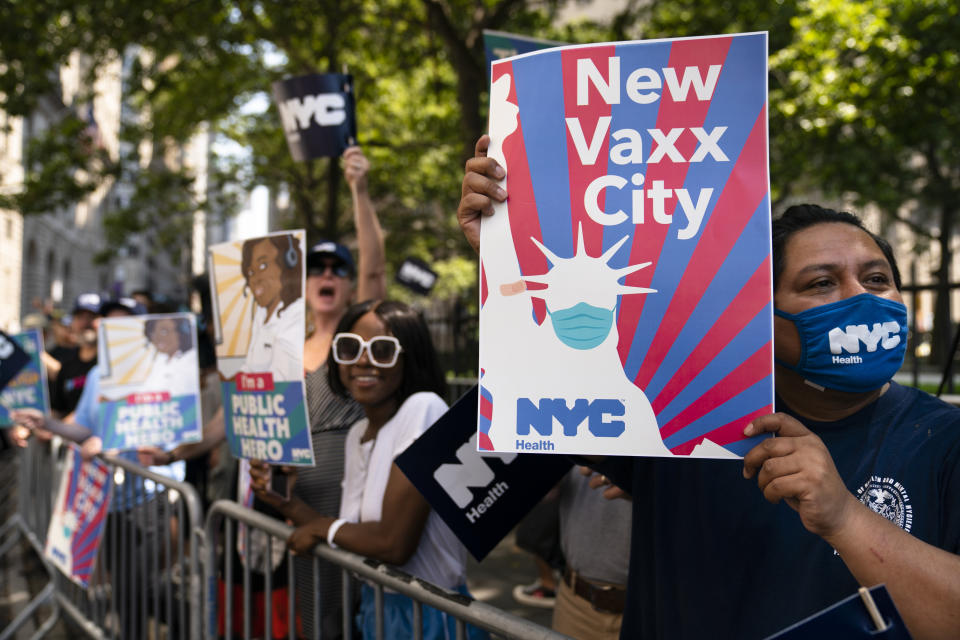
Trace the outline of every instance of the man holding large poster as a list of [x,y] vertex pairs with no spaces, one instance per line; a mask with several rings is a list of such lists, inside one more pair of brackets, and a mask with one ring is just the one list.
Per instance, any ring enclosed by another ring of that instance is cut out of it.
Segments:
[[[960,491],[960,411],[917,390],[901,387],[890,379],[903,362],[906,320],[897,267],[888,243],[867,231],[857,217],[812,205],[792,206],[773,226],[773,266],[777,408],[784,413],[754,416],[743,428],[743,437],[777,434],[746,451],[743,465],[723,460],[693,460],[682,463],[662,458],[612,458],[594,463],[633,496],[633,526],[627,604],[621,638],[762,638],[851,594],[858,585],[885,583],[912,633],[918,637],[958,637],[960,631],[960,509],[951,497]],[[458,214],[463,229],[475,250],[481,243],[480,217],[500,215],[493,205],[507,200],[503,168],[487,155],[489,138],[479,140],[476,157],[468,162]]]

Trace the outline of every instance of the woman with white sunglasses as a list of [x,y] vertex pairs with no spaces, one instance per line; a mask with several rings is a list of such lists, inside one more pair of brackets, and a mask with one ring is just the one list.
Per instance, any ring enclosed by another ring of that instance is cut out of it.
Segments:
[[[337,366],[330,369],[329,380],[332,391],[350,397],[362,407],[365,417],[351,427],[345,443],[345,473],[339,518],[307,512],[308,507],[294,498],[280,509],[299,526],[290,537],[287,545],[297,553],[307,552],[320,541],[400,567],[404,571],[433,583],[466,593],[466,550],[393,461],[448,409],[441,397],[446,386],[427,327],[420,316],[405,304],[391,301],[370,302],[353,305],[345,314],[334,337],[331,355]],[[412,638],[413,610],[411,599],[395,593],[384,593],[384,629],[388,638]],[[423,606],[423,638],[453,637],[455,622],[436,610]],[[358,621],[365,637],[375,637],[374,589],[364,585]],[[485,638],[486,632],[469,627],[469,638]]]

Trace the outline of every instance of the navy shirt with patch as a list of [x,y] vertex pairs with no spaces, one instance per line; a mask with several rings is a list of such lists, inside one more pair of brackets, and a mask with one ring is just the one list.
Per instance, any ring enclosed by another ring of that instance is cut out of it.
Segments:
[[[648,639],[763,638],[854,593],[859,586],[841,559],[823,539],[806,531],[796,512],[784,503],[774,505],[765,501],[754,480],[742,478],[742,461],[716,460],[674,460],[659,458],[613,458],[598,466],[633,495],[633,529],[627,606],[620,637]],[[960,551],[960,410],[927,394],[892,383],[888,391],[872,405],[841,421],[821,424],[799,418],[825,442],[848,489],[866,504],[923,541],[953,553]]]

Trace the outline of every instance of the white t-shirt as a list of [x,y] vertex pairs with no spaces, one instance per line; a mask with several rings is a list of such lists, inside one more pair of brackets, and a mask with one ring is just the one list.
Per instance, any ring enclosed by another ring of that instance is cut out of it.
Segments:
[[278,306],[269,320],[265,322],[266,308],[257,306],[253,318],[250,342],[245,362],[240,371],[247,373],[272,372],[275,381],[292,381],[302,379],[302,364],[305,327],[303,298],[302,296],[281,310]]
[[[340,517],[350,522],[377,521],[381,519],[384,493],[394,459],[402,452],[447,411],[447,404],[433,392],[418,392],[409,397],[390,420],[378,432],[375,439],[361,444],[360,440],[367,427],[366,417],[351,427],[345,442],[345,466],[340,513]],[[400,569],[442,587],[451,588],[465,584],[466,549],[432,508],[413,557]]]
[[167,391],[173,397],[199,393],[198,379],[199,375],[196,352],[192,349],[186,352],[178,351],[171,356],[163,353],[157,353],[147,377],[140,387],[146,391]]

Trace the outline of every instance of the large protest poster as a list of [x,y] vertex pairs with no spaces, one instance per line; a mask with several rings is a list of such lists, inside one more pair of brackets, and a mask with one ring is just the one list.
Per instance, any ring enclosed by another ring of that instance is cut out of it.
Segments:
[[132,449],[144,446],[157,446],[168,450],[182,443],[202,440],[202,415],[199,397],[199,373],[195,317],[187,313],[105,318],[100,321],[98,343],[98,363],[101,368],[99,418],[104,449]]
[[102,538],[111,497],[110,467],[96,458],[85,462],[81,457],[79,447],[71,444],[68,451],[47,534],[45,556],[67,576],[85,588],[89,583],[94,570],[96,557]]
[[0,390],[0,427],[10,426],[9,411],[27,408],[37,409],[45,414],[49,413],[49,397],[46,371],[41,359],[44,348],[43,333],[38,329],[33,329],[11,336],[12,340],[29,358],[23,368]]
[[557,484],[573,463],[567,457],[532,454],[501,453],[478,451],[476,431],[478,388],[474,386],[396,459],[396,464],[475,558],[479,562],[501,541],[547,492]]
[[481,226],[481,307],[478,446],[485,450],[627,455],[737,457],[755,444],[742,438],[742,428],[753,418],[773,410],[773,376],[769,190],[767,148],[766,33],[721,36],[561,47],[494,62],[491,92],[489,155],[505,167],[508,198]]
[[305,231],[282,232],[212,246],[209,253],[218,367],[222,380],[226,430],[232,453],[239,458],[264,460],[273,464],[313,465],[314,461],[303,379],[303,347],[305,336],[305,310],[304,295],[305,277],[304,254]]

